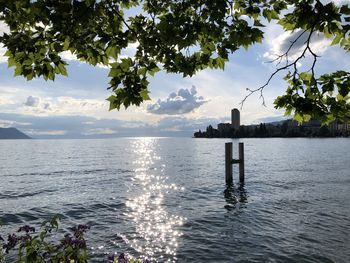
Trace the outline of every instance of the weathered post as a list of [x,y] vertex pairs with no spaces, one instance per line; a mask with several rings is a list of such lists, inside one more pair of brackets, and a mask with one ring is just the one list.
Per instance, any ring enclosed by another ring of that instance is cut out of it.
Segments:
[[225,171],[226,177],[225,175],[227,185],[231,185],[233,183],[232,174],[233,171],[232,166],[232,142],[228,142],[230,143],[225,143]]
[[243,143],[239,143],[239,179],[240,183],[244,183],[244,145]]
[[239,179],[240,183],[244,183],[244,145],[243,143],[239,143],[239,159],[233,159],[232,142],[228,143],[225,143],[225,172],[226,184],[229,185],[233,184],[233,169],[232,165],[238,163],[239,165]]

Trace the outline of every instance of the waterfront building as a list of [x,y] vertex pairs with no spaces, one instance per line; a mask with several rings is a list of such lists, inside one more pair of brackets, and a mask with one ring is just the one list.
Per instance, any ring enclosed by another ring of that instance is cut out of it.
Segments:
[[341,135],[345,135],[350,133],[350,123],[345,123],[338,120],[335,120],[329,124],[329,128],[332,133],[337,133]]
[[238,109],[235,108],[231,110],[231,123],[232,127],[234,130],[238,130],[240,126],[240,113]]
[[228,137],[232,136],[232,124],[230,123],[220,123],[217,125],[217,129],[218,131],[220,136],[223,137]]

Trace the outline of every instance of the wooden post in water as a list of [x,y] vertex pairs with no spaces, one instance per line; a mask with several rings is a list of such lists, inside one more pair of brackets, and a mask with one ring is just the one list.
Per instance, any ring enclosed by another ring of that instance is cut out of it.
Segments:
[[239,143],[239,179],[240,183],[244,183],[244,145],[243,143]]
[[226,184],[229,185],[233,183],[232,172],[233,174],[232,163],[232,142],[228,142],[230,143],[225,143],[225,172]]
[[239,165],[239,179],[240,183],[244,183],[244,145],[243,143],[239,143],[239,159],[233,159],[232,142],[228,142],[230,143],[225,143],[225,174],[226,184],[230,186],[233,182],[233,178],[232,173],[233,175],[233,169],[232,164],[238,163]]

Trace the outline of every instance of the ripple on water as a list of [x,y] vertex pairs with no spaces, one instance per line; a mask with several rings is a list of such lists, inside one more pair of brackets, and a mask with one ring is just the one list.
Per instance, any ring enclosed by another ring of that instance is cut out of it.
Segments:
[[[136,139],[95,140],[37,141],[23,143],[11,142],[10,147],[0,143],[0,211],[5,230],[17,229],[23,223],[37,224],[46,216],[57,213],[63,216],[62,223],[65,230],[75,223],[89,223],[92,227],[87,236],[89,246],[93,247],[92,262],[103,262],[109,252],[126,252],[138,257],[152,259],[159,262],[335,262],[345,263],[350,262],[350,238],[348,232],[350,228],[349,161],[350,140],[310,140],[296,139],[284,140],[276,139],[256,140],[246,139],[246,183],[244,187],[237,185],[226,188],[224,184],[224,140],[209,140],[140,138]],[[324,153],[331,162],[324,163]],[[238,181],[236,169],[233,180]]]

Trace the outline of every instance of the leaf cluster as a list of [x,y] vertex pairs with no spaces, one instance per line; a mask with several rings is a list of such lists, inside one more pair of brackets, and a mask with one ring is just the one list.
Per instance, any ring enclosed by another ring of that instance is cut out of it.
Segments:
[[71,229],[71,233],[67,233],[57,243],[57,232],[59,224],[59,216],[54,216],[54,217],[43,222],[39,233],[36,232],[35,228],[26,225],[18,229],[17,233],[9,234],[7,237],[6,241],[0,235],[0,244],[2,244],[2,248],[0,256],[0,261],[5,260],[5,256],[12,251],[15,251],[17,255],[15,263],[44,263],[48,262],[55,263],[69,262],[84,263],[88,261],[88,252],[84,235],[89,228],[87,225],[79,225]]
[[[67,63],[62,56],[62,52],[70,52],[82,61],[94,66],[99,64],[109,68],[109,88],[112,94],[107,100],[110,102],[110,110],[137,105],[150,98],[148,89],[149,79],[160,70],[185,76],[192,76],[205,68],[224,69],[230,54],[242,47],[247,48],[255,43],[261,43],[264,36],[262,28],[274,19],[287,31],[300,32],[308,35],[305,50],[297,60],[289,62],[288,53],[296,41],[292,43],[290,49],[279,57],[286,57],[287,64],[276,71],[285,70],[294,67],[294,78],[299,74],[295,65],[309,53],[314,57],[314,62],[310,71],[312,80],[317,78],[314,72],[317,56],[309,45],[311,37],[315,34],[322,34],[331,39],[332,44],[350,52],[350,9],[347,4],[337,7],[332,2],[325,4],[318,0],[192,0],[184,1],[162,0],[40,0],[31,1],[27,0],[8,1],[0,0],[0,19],[11,29],[0,37],[0,42],[7,48],[8,65],[15,68],[15,76],[20,75],[29,80],[36,77],[42,77],[47,80],[54,80],[56,75],[67,75]],[[309,113],[303,104],[294,103],[295,99],[286,104],[277,99],[275,107],[287,109],[286,113],[293,111],[306,118]],[[334,106],[330,107],[329,99],[318,99],[319,107],[328,107],[328,114],[335,118],[344,115]],[[295,78],[289,86],[286,97],[293,88],[295,92],[303,92]],[[321,79],[312,87],[319,89],[318,95],[326,95],[321,88],[329,82]],[[136,46],[135,54],[126,58],[121,55],[129,46]],[[262,90],[269,82],[251,93]],[[327,75],[336,77],[336,72]],[[311,95],[303,93],[304,98]]]
[[[313,118],[319,118],[325,125],[336,119],[339,119],[345,122],[350,122],[350,84],[349,80],[350,73],[343,70],[317,76],[315,68],[317,60],[319,57],[312,49],[310,44],[313,35],[317,34],[321,34],[332,41],[331,45],[338,46],[348,52],[350,51],[350,7],[346,4],[339,7],[332,2],[325,4],[319,1],[299,1],[294,6],[294,10],[283,17],[279,22],[285,29],[293,31],[300,30],[301,34],[307,34],[307,39],[304,45],[304,49],[301,55],[295,60],[288,64],[288,51],[281,56],[287,56],[287,65],[278,69],[288,69],[292,67],[293,71],[288,73],[285,77],[288,87],[285,94],[278,97],[275,101],[275,107],[281,109],[285,109],[285,114],[288,115],[294,114],[294,119],[300,122],[307,121]],[[309,71],[299,72],[296,64],[304,58],[308,52],[314,59]]]
[[[30,80],[41,75],[44,79],[54,80],[56,75],[67,75],[66,68],[67,64],[62,58],[62,52],[71,52],[81,60],[93,65],[99,64],[110,67],[110,88],[113,94],[108,99],[111,109],[132,105],[138,105],[143,101],[149,99],[147,88],[149,83],[147,79],[161,69],[173,73],[180,73],[184,76],[191,76],[200,70],[207,68],[219,68],[223,69],[229,53],[236,51],[241,46],[247,47],[253,43],[262,41],[263,34],[260,28],[261,24],[251,25],[238,13],[229,14],[230,4],[225,0],[215,1],[190,1],[150,0],[146,1],[126,0],[122,1],[110,0],[66,0],[54,1],[44,0],[30,1],[26,0],[12,1],[0,0],[0,19],[9,26],[10,32],[0,37],[0,41],[7,49],[8,65],[15,68],[15,75],[21,75]],[[137,46],[135,55],[126,59],[121,58],[122,50],[133,44]],[[125,11],[136,6],[143,11],[133,16],[126,16]]]
[[349,94],[350,90],[350,73],[343,71],[338,71],[334,73],[321,75],[318,79],[315,79],[311,73],[303,72],[296,77],[289,73],[285,79],[288,81],[289,85],[285,95],[279,96],[275,101],[276,108],[281,108],[286,109],[286,115],[290,115],[293,114],[295,119],[299,122],[307,121],[315,117],[321,120],[324,124],[328,124],[336,119],[340,119],[350,123],[350,98]]

